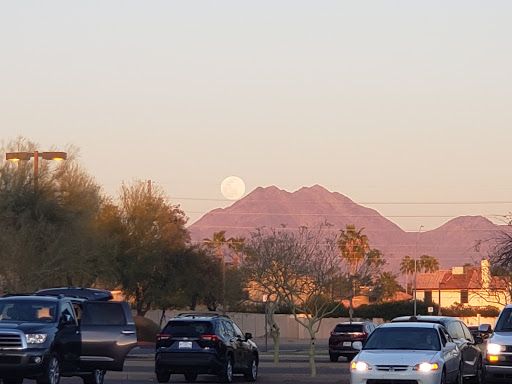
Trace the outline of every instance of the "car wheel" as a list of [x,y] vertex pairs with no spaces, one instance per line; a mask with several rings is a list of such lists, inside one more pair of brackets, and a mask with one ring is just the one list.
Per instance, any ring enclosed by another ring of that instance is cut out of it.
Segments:
[[485,381],[484,380],[483,375],[482,362],[483,361],[479,360],[476,370],[475,375],[472,379],[472,383],[475,384],[484,384]]
[[169,372],[156,372],[156,377],[158,382],[161,383],[165,383],[169,382],[171,375]]
[[233,379],[233,365],[231,356],[227,356],[224,365],[222,372],[218,375],[218,378],[219,382],[226,383],[231,383]]
[[59,384],[60,380],[60,366],[59,361],[56,355],[52,354],[49,358],[43,376],[37,379],[36,380],[37,384]]
[[94,371],[87,375],[82,377],[84,384],[103,384],[104,380],[105,370],[96,369]]
[[441,376],[440,383],[441,384],[446,384],[446,371],[443,369]]
[[195,382],[197,378],[198,374],[196,373],[190,372],[188,372],[184,374],[186,382]]
[[249,382],[253,382],[256,381],[258,372],[258,366],[257,357],[253,356],[250,361],[248,369],[246,373],[244,373],[245,380]]
[[337,362],[339,357],[337,354],[334,354],[330,353],[329,355],[331,363],[332,362]]
[[462,365],[460,365],[458,371],[457,370],[457,375],[455,380],[455,384],[464,384],[462,368]]

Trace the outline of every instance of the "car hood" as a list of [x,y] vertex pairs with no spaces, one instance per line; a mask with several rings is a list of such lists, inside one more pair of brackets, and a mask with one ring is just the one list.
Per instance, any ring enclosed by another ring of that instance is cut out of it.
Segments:
[[413,366],[422,362],[433,362],[440,351],[416,350],[362,350],[355,359],[359,361],[363,361],[371,365],[402,365]]
[[38,332],[52,328],[49,324],[45,324],[29,322],[14,322],[0,321],[0,329],[9,330],[19,330],[23,332]]
[[494,332],[492,336],[488,339],[487,343],[496,343],[504,345],[511,345],[512,343],[512,332],[508,331],[504,332],[500,331],[498,332]]

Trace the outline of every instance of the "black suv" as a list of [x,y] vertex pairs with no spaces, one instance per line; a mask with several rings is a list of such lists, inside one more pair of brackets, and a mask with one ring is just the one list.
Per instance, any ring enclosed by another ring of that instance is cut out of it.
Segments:
[[371,322],[343,322],[337,324],[331,332],[329,340],[329,354],[331,362],[336,362],[340,356],[346,357],[348,361],[351,361],[360,350],[353,348],[353,342],[358,341],[365,343],[368,336],[375,330],[376,326]]
[[240,373],[244,374],[246,381],[255,381],[257,377],[259,360],[259,353],[256,345],[251,339],[253,334],[249,333],[243,334],[239,327],[227,316],[209,313],[184,313],[170,320],[157,337],[155,359],[155,374],[159,383],[169,382],[171,374],[184,374],[187,382],[194,382],[199,374],[216,374],[220,382],[231,383],[234,373]]
[[[0,376],[4,384],[21,384],[25,378],[35,379],[38,384],[58,384],[61,376],[80,376],[86,384],[102,384],[106,370],[122,371],[126,355],[136,344],[136,333],[134,321],[127,303],[108,301],[109,295],[94,296],[98,291],[91,290],[81,291],[101,300],[86,300],[75,292],[82,289],[73,288],[57,293],[53,291],[34,294],[10,295],[0,298]],[[65,296],[66,291],[70,293],[71,298]]]
[[461,352],[463,362],[462,371],[462,377],[465,379],[470,379],[476,383],[483,382],[483,365],[482,351],[479,347],[484,341],[480,335],[471,332],[464,322],[457,318],[446,316],[403,316],[392,319],[391,322],[407,322],[411,321],[416,322],[438,323],[444,326],[453,340],[457,345]]

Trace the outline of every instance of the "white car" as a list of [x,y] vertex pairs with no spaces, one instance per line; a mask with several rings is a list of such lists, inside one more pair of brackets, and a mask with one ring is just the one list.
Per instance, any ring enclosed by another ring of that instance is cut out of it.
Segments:
[[363,347],[361,342],[355,348],[362,348],[352,361],[350,367],[350,383],[355,384],[403,382],[407,383],[428,384],[438,384],[453,383],[462,384],[463,380],[461,370],[462,365],[460,350],[441,324],[409,322],[407,323],[392,323],[384,324],[374,330]]

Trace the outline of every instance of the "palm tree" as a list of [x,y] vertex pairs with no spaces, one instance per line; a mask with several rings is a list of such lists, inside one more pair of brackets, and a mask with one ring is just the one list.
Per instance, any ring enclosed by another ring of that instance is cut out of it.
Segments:
[[[414,259],[407,255],[402,260],[400,264],[400,272],[401,274],[406,276],[406,291],[408,294],[409,280],[409,275],[413,274],[415,270],[415,259]],[[418,266],[419,265],[416,265],[416,270]]]
[[236,268],[238,267],[239,257],[239,252],[243,250],[245,242],[245,237],[231,237],[228,241],[228,247],[233,250],[235,255],[234,260],[234,267]]
[[207,247],[212,248],[216,248],[217,252],[217,257],[221,262],[223,258],[222,253],[222,245],[226,243],[226,239],[225,235],[226,231],[222,230],[223,231],[216,232],[213,234],[213,238],[211,239],[207,238],[203,239],[204,242]]
[[422,255],[419,262],[422,270],[426,273],[431,273],[436,271],[440,268],[438,260],[435,257],[427,255]]
[[350,275],[353,276],[356,274],[357,266],[361,261],[363,261],[367,252],[370,248],[367,236],[361,233],[364,229],[363,227],[357,232],[354,225],[346,225],[346,231],[343,231],[338,241],[338,247],[341,253],[341,257],[350,264]]

